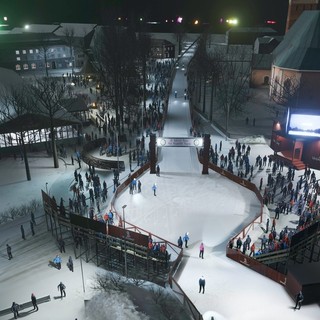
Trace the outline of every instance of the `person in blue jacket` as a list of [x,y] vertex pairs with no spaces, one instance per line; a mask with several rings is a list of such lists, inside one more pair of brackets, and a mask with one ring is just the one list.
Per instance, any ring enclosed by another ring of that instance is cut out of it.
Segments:
[[53,260],[53,261],[59,270],[61,269],[61,263],[62,261],[60,256],[58,254]]
[[184,238],[183,239],[185,243],[185,247],[188,248],[189,234],[190,233],[186,232]]

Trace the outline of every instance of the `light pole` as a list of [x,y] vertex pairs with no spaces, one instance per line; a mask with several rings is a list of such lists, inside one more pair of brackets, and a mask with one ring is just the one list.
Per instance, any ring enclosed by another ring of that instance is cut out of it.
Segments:
[[117,164],[118,174],[120,174],[119,167],[119,134],[117,130],[116,135],[117,151]]
[[127,271],[127,260],[126,243],[126,238],[125,221],[125,209],[127,206],[128,205],[124,205],[122,206],[123,212],[122,219],[123,223],[124,237],[124,243],[125,251],[124,255],[125,269],[125,274],[126,278],[128,276]]
[[45,185],[46,187],[46,192],[48,195],[48,183],[47,181]]

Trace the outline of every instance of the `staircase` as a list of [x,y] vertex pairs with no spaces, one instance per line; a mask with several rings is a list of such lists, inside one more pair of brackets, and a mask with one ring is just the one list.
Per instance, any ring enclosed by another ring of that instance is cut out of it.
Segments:
[[274,161],[282,161],[285,165],[289,167],[293,167],[296,170],[304,170],[306,165],[305,164],[303,161],[296,159],[291,159],[291,156],[288,152],[282,151],[283,156],[277,155],[270,155],[269,157]]
[[271,252],[255,256],[255,259],[260,262],[282,273],[286,274],[287,272],[288,265],[297,264],[304,264],[312,262],[320,262],[320,221],[317,221],[311,225],[307,228],[293,235],[290,248]]

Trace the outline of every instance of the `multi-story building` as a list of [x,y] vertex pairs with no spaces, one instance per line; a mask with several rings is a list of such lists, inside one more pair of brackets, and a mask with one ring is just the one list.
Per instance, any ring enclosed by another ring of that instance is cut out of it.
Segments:
[[0,43],[1,47],[0,58],[0,66],[17,72],[21,75],[27,74],[31,72],[36,73],[43,73],[50,72],[54,70],[69,70],[70,73],[77,69],[81,69],[85,63],[85,54],[86,46],[90,41],[96,25],[90,24],[61,24],[57,25],[31,25],[24,28],[16,28],[0,34]]

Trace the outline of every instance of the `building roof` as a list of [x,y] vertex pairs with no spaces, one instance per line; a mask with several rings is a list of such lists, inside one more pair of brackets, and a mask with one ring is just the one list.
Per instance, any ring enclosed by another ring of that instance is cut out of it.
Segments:
[[60,28],[60,25],[48,24],[30,24],[27,29],[26,27],[22,28],[17,27],[12,29],[10,32],[11,33],[52,33],[59,28]]
[[231,27],[227,32],[227,34],[232,33],[255,33],[260,34],[258,33],[265,34],[276,34],[277,32],[273,29],[269,27]]
[[[31,130],[35,130],[47,128],[50,128],[50,118],[47,116],[39,114],[34,114],[26,113],[8,121],[0,124],[0,134],[11,133]],[[65,126],[67,125],[78,124],[81,122],[69,114],[68,117],[62,118],[54,118],[53,123],[54,127]]]
[[95,24],[74,23],[73,23],[61,23],[60,26],[61,27],[57,29],[53,32],[58,36],[66,36],[66,33],[72,31],[74,37],[79,37],[81,38],[85,36],[91,32],[97,25]]
[[21,85],[22,87],[23,82],[22,78],[15,72],[9,69],[3,68],[0,67],[0,90],[2,91],[3,89],[7,90],[17,86],[17,85]]
[[273,64],[278,67],[287,69],[311,71],[320,70],[320,11],[304,11],[302,14],[285,35],[284,39],[273,52],[274,61]]

